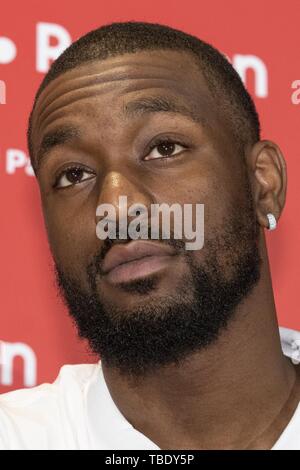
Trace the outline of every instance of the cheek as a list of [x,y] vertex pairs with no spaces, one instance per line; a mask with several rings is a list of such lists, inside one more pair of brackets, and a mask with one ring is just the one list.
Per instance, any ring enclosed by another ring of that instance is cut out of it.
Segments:
[[89,211],[82,208],[79,210],[64,210],[63,208],[47,204],[44,208],[44,214],[49,243],[54,258],[64,271],[71,274],[75,274],[80,277],[85,270],[90,258],[96,252],[99,241],[96,236],[96,226],[94,218]]
[[225,222],[227,215],[231,212],[230,209],[234,196],[232,188],[228,187],[224,178],[219,177],[216,172],[212,173],[207,172],[205,175],[204,172],[202,174],[194,175],[182,186],[182,190],[177,189],[180,194],[180,205],[192,205],[192,217],[193,231],[199,226],[199,217],[201,221],[201,211],[197,212],[196,208],[196,204],[202,204],[204,213],[203,216],[204,234],[205,238],[211,238],[215,232],[219,230]]
[[246,183],[244,175],[235,168],[230,168],[228,164],[228,167],[225,167],[212,178],[208,186],[206,209],[207,218],[206,219],[207,226],[213,237],[219,234],[222,234],[222,228],[230,223],[231,217],[244,209],[246,194],[245,187]]

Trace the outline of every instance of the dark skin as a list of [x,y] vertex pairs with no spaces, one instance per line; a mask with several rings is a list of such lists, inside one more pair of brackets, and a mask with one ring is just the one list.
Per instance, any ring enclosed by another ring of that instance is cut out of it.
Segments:
[[[33,118],[33,141],[35,163],[41,156],[41,142],[47,133],[63,126],[76,126],[83,136],[73,133],[66,142],[57,142],[43,154],[37,172],[49,241],[53,255],[67,273],[73,273],[86,288],[85,267],[102,242],[95,235],[95,214],[98,203],[112,203],[117,208],[119,195],[128,195],[128,203],[192,203],[201,202],[205,204],[205,229],[207,234],[221,228],[230,204],[241,201],[243,186],[241,155],[235,152],[230,124],[222,118],[201,73],[188,54],[174,51],[153,51],[125,55],[83,65],[58,77],[47,86],[39,98]],[[272,212],[278,220],[284,207],[287,181],[284,157],[275,143],[265,140],[247,147],[246,163],[254,199],[257,220],[260,226],[259,243],[262,260],[261,278],[252,292],[238,308],[236,318],[214,344],[192,355],[179,366],[168,366],[134,382],[102,363],[105,378],[114,401],[121,412],[132,425],[163,449],[270,449],[287,425],[300,399],[300,369],[282,354],[264,232],[268,225],[267,213]],[[182,114],[163,111],[124,116],[124,106],[136,98],[165,95],[192,111],[197,122]],[[144,159],[149,144],[158,135],[167,135],[188,146],[177,148],[172,158],[156,158]],[[174,284],[186,274],[187,267],[182,259],[177,257],[164,271],[159,286],[159,294],[171,295]],[[107,299],[128,306],[148,300],[129,292],[122,292],[102,279],[102,290]],[[76,166],[83,166],[86,173],[72,186],[63,174],[59,180],[59,187],[53,187],[54,181],[71,162]],[[205,248],[193,254],[200,264]],[[230,267],[224,258],[224,270],[229,273]]]

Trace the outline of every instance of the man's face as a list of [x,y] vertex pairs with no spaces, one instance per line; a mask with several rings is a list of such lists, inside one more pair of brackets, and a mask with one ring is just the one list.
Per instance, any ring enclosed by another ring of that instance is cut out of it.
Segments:
[[[145,372],[153,367],[180,360],[190,353],[211,343],[227,323],[240,301],[248,294],[259,278],[258,230],[244,158],[233,145],[230,130],[211,95],[200,71],[188,54],[174,51],[145,51],[86,64],[65,73],[51,82],[40,95],[33,118],[33,143],[46,225],[59,283],[80,334],[89,340],[92,348],[106,362],[133,373]],[[128,204],[144,204],[150,210],[151,204],[204,204],[204,246],[201,250],[187,251],[183,240],[162,239],[152,242],[169,249],[171,255],[119,266],[107,273],[104,269],[106,256],[121,244],[120,240],[99,240],[96,235],[96,207],[101,204],[112,204],[118,212],[119,196],[127,196]],[[173,111],[167,110],[166,100],[174,104]],[[183,112],[174,112],[175,106]]]

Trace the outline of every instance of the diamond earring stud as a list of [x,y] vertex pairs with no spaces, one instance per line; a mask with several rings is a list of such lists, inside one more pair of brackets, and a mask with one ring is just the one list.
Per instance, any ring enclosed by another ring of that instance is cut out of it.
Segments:
[[269,223],[268,231],[269,229],[270,231],[275,229],[277,225],[277,222],[275,217],[272,213],[268,213],[267,216]]

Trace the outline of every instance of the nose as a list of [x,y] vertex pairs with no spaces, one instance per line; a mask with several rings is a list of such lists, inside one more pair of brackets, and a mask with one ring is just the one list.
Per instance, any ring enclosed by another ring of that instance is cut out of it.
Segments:
[[[111,171],[106,176],[102,183],[97,203],[96,220],[96,224],[100,221],[98,220],[105,216],[109,221],[113,215],[115,217],[116,227],[120,227],[120,219],[124,228],[124,219],[129,224],[131,220],[140,214],[144,214],[148,224],[151,213],[151,203],[153,203],[152,197],[149,193],[139,182],[133,181],[127,176],[115,171]],[[128,213],[129,206],[132,206],[132,212]]]

